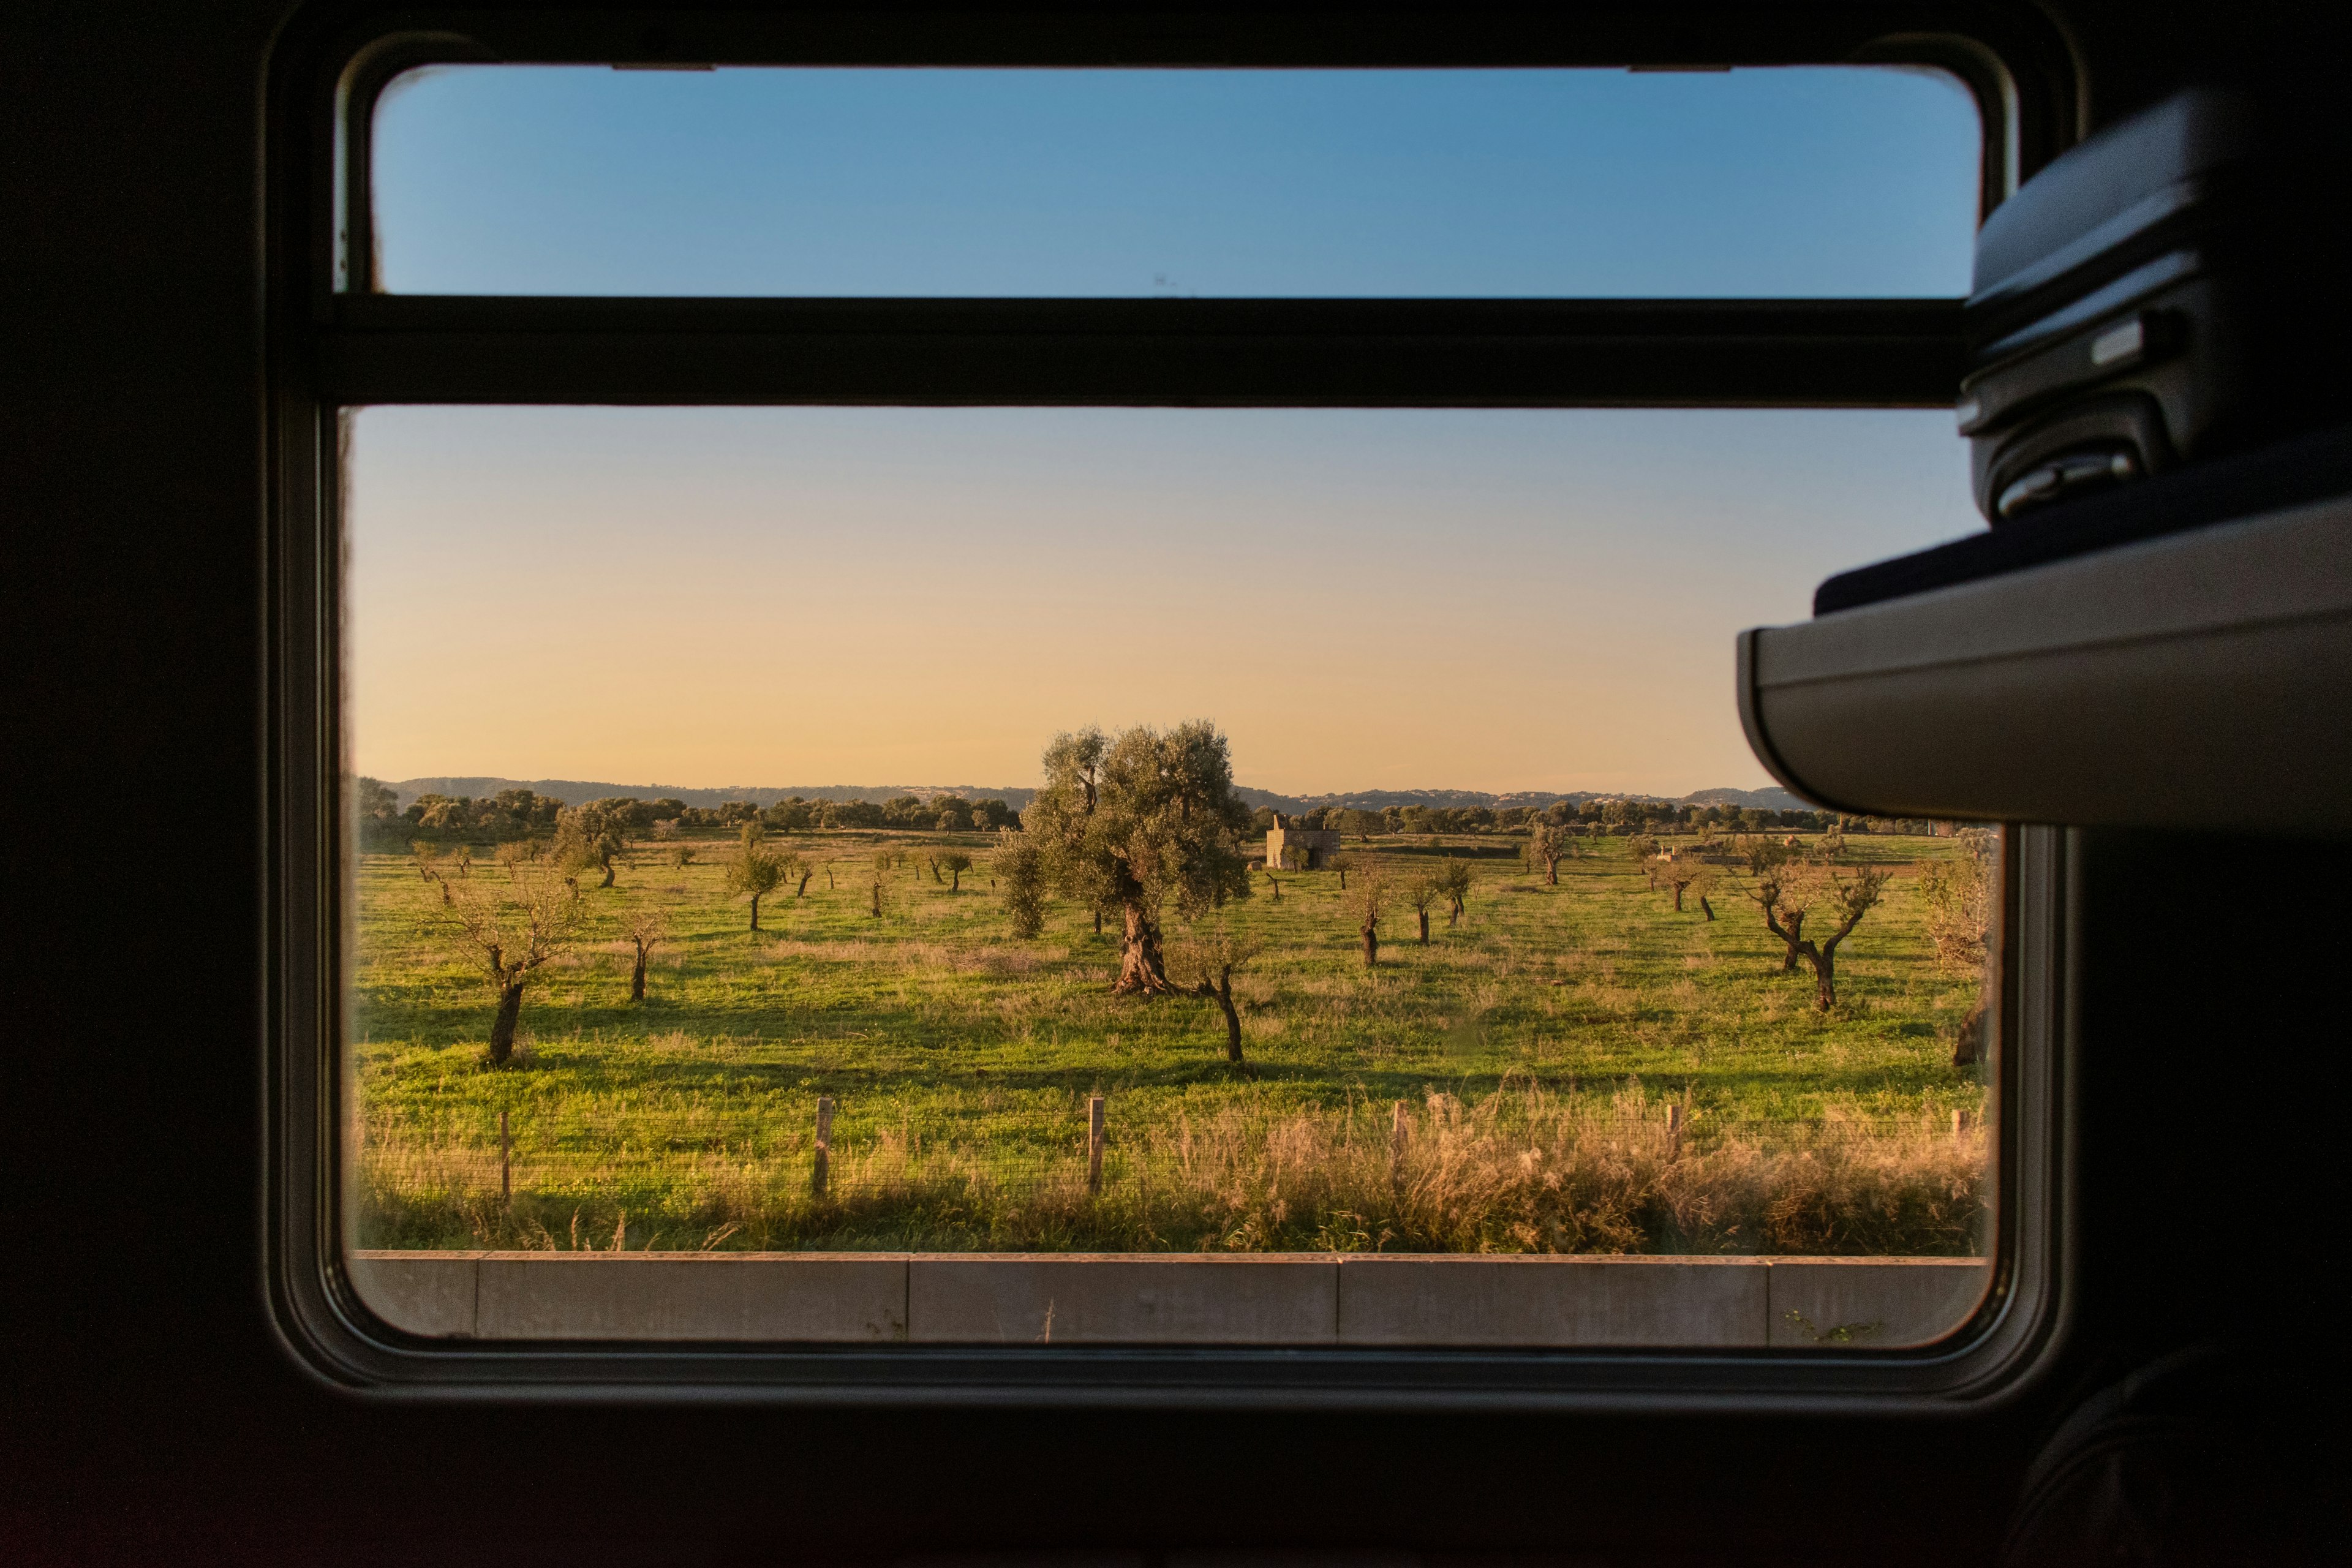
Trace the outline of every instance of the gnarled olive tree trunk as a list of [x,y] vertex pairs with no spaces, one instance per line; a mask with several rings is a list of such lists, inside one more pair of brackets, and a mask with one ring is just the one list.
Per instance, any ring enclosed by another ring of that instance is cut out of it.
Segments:
[[1112,989],[1114,994],[1159,994],[1173,989],[1167,978],[1160,927],[1139,900],[1130,900],[1123,905],[1124,920],[1121,968]]
[[1368,918],[1361,928],[1364,959],[1367,967],[1376,967],[1380,944],[1376,920]]

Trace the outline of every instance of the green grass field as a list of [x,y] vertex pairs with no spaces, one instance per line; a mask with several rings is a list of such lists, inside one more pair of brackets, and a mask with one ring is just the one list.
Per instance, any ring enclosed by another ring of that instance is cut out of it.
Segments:
[[[526,997],[523,1059],[500,1071],[484,1066],[495,994],[440,932],[441,896],[404,856],[361,858],[351,1044],[353,1237],[358,1246],[1153,1250],[1245,1249],[1966,1253],[1980,1244],[1984,1084],[1949,1058],[1979,978],[1937,963],[1926,931],[1918,868],[1958,850],[1952,839],[1855,837],[1847,858],[1895,867],[1887,895],[1839,952],[1837,1008],[1817,1014],[1810,973],[1781,973],[1780,944],[1728,876],[1709,896],[1719,919],[1674,910],[1619,837],[1560,865],[1557,888],[1503,857],[1515,839],[1380,840],[1349,849],[1404,878],[1444,850],[1473,858],[1477,880],[1458,929],[1436,908],[1424,948],[1407,907],[1388,911],[1379,967],[1365,969],[1355,920],[1332,872],[1289,873],[1223,917],[1265,948],[1236,984],[1253,1077],[1231,1074],[1213,1003],[1108,995],[1118,947],[1080,910],[1057,907],[1040,939],[1014,940],[985,874],[985,839],[961,841],[983,864],[953,893],[915,860],[887,874],[884,916],[870,913],[873,850],[907,836],[818,832],[786,842],[834,868],[802,897],[771,896],[758,934],[719,881],[727,845],[704,841],[683,869],[646,844],[625,858],[614,889],[588,889],[587,934],[538,973]],[[631,1005],[619,910],[651,899],[669,911],[645,1004]],[[1106,1095],[1109,1137],[1102,1191],[1086,1188],[1086,1100]],[[817,1097],[837,1101],[827,1192],[810,1191]],[[499,1111],[512,1128],[511,1201],[500,1198]]]

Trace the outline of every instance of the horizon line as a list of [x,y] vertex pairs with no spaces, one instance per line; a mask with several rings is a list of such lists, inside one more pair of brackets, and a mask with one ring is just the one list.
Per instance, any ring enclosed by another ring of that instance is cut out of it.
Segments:
[[[417,773],[396,779],[353,770],[352,777],[369,777],[396,788],[426,780],[479,779],[515,785],[559,782],[606,785],[621,790],[772,795],[824,790],[904,790],[908,792],[964,793],[982,797],[991,793],[1037,792],[1043,784],[995,784],[919,783],[909,782],[801,784],[764,785],[730,783],[723,784],[688,784],[677,782],[634,784],[548,773],[531,781],[508,774],[455,773]],[[1652,789],[1541,786],[1512,789],[1424,785],[1313,790],[1284,789],[1236,780],[1234,788],[1304,799],[1377,795],[1482,795],[1496,796],[1641,795],[1660,799],[1677,799],[1709,792],[1728,790],[1748,795],[1773,791],[1794,795],[1775,780],[1751,785],[1716,784],[1678,792]]]

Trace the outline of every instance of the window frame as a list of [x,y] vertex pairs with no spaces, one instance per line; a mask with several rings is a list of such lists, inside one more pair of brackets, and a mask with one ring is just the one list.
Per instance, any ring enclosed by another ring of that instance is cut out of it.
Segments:
[[1333,28],[1307,9],[1181,17],[1104,10],[1078,16],[641,13],[484,7],[438,16],[338,6],[304,12],[278,46],[267,123],[269,658],[262,700],[271,768],[264,785],[268,973],[264,1045],[267,1291],[278,1332],[298,1363],[338,1386],[404,1396],[1339,1406],[1969,1410],[2014,1398],[2051,1360],[2068,1317],[2074,837],[2053,827],[2003,829],[1993,1289],[1968,1326],[1927,1349],[1708,1351],[551,1344],[420,1340],[384,1324],[359,1299],[343,1269],[341,994],[351,942],[341,708],[342,410],[367,403],[708,405],[824,404],[1297,406],[1946,406],[1954,396],[1963,348],[1958,300],[753,300],[389,296],[352,289],[345,256],[373,254],[364,203],[368,128],[383,86],[417,64],[487,59],[604,64],[1197,65],[1606,65],[1671,69],[1742,64],[1911,63],[1951,70],[1975,93],[1984,123],[1987,206],[2074,138],[2080,92],[2064,43],[2022,5],[1890,4],[1755,12],[1635,6],[1579,14],[1574,27],[1482,13]]

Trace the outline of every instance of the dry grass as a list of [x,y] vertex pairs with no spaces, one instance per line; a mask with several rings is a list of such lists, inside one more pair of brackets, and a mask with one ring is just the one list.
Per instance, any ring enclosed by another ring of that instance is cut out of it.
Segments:
[[667,1152],[658,1184],[640,1180],[657,1150],[598,1149],[572,1159],[535,1152],[518,1163],[515,1204],[501,1205],[496,1150],[416,1139],[365,1141],[358,1158],[360,1230],[371,1245],[409,1246],[1106,1250],[1297,1250],[1513,1253],[1957,1255],[1980,1245],[1983,1130],[1956,1134],[1922,1118],[1909,1125],[1823,1123],[1809,1128],[1711,1127],[1703,1115],[1670,1134],[1663,1103],[1636,1088],[1575,1101],[1529,1084],[1507,1086],[1472,1102],[1441,1092],[1406,1108],[1407,1135],[1394,1143],[1388,1105],[1257,1115],[1231,1104],[1198,1120],[1184,1112],[1132,1131],[1108,1152],[1104,1193],[1086,1191],[1082,1151],[1014,1164],[971,1144],[930,1144],[908,1128],[883,1128],[861,1145],[835,1151],[829,1193],[809,1192],[810,1152],[794,1137],[730,1150],[719,1120],[685,1173]]

